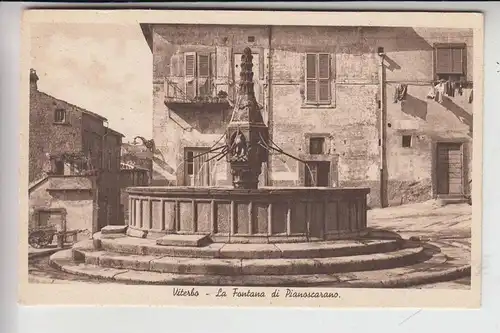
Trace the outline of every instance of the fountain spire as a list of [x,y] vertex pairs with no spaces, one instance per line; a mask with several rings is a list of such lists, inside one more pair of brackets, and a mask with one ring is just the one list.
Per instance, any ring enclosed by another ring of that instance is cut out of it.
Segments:
[[241,60],[241,66],[239,88],[230,123],[228,124],[226,137],[228,150],[227,159],[230,165],[234,188],[255,189],[258,187],[258,178],[261,173],[261,164],[267,161],[267,150],[265,147],[269,136],[267,127],[264,123],[262,115],[258,104],[256,100],[254,91],[252,54],[251,49],[247,47],[244,50]]

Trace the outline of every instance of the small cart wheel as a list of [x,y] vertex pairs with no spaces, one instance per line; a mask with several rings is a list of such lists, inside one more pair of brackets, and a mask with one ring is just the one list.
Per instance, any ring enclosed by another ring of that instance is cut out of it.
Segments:
[[53,243],[52,242],[54,235],[52,232],[43,232],[43,236],[41,240],[41,246],[44,247],[51,243]]
[[34,231],[29,234],[29,238],[28,241],[29,245],[33,247],[34,248],[40,248],[43,246],[42,244],[44,236],[42,232],[40,231]]

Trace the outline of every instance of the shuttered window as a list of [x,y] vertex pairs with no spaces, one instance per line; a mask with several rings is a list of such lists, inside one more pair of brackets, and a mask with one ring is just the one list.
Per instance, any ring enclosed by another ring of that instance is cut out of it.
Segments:
[[330,71],[330,55],[323,53],[308,53],[306,56],[306,102],[313,104],[329,104],[331,101],[331,91],[330,86],[331,82]]
[[184,54],[185,92],[187,98],[192,99],[198,96],[204,96],[211,95],[212,91],[212,69],[213,55],[210,53],[201,53],[189,52]]
[[440,44],[435,46],[435,69],[436,75],[465,75],[465,45],[459,44]]

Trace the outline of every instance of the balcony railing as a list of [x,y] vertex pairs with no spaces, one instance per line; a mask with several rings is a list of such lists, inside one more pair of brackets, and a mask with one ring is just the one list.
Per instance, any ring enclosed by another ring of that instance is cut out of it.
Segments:
[[228,98],[227,93],[223,92],[215,93],[215,85],[211,84],[208,88],[205,93],[201,94],[198,92],[193,96],[189,96],[176,83],[168,80],[166,80],[165,104],[170,107],[175,106],[187,105],[196,106],[202,106],[213,105],[221,107],[226,107],[231,104]]
[[[209,93],[199,94],[193,97],[188,96],[183,89],[180,88],[177,83],[166,79],[165,81],[166,85],[165,98],[165,105],[171,108],[180,107],[200,107],[209,108],[211,107],[218,110],[229,107],[234,107],[235,99],[230,97],[228,93],[224,91],[216,92],[216,86],[212,83],[207,91],[211,91]],[[236,84],[234,96],[237,96],[239,87]],[[258,103],[260,111],[264,108],[262,104]]]

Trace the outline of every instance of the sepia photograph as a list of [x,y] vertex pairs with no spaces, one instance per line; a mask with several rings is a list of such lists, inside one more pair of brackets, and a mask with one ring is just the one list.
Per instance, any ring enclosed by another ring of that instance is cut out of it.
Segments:
[[[235,304],[242,299],[269,305],[269,299],[295,304],[341,306],[344,298],[356,299],[377,291],[373,306],[397,290],[438,299],[443,291],[451,307],[455,294],[470,306],[479,306],[481,209],[481,127],[482,99],[482,15],[461,13],[461,18],[418,20],[420,14],[406,13],[408,25],[394,13],[376,14],[336,13],[281,13],[233,12],[160,11],[154,14],[114,11],[109,17],[90,11],[72,11],[71,15],[33,10],[23,14],[22,97],[25,102],[21,117],[26,139],[25,152],[26,205],[20,219],[22,265],[26,265],[24,299],[39,299],[46,288],[80,289],[80,294],[112,291],[163,294],[165,303],[183,302],[185,298],[204,298],[207,303],[222,297]],[[404,297],[394,297],[392,304],[405,305]]]

